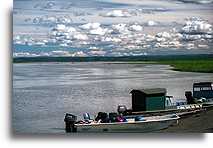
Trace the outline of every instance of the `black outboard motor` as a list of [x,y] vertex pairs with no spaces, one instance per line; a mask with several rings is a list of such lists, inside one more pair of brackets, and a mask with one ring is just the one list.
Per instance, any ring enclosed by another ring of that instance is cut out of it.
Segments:
[[127,107],[124,105],[119,105],[117,109],[117,111],[119,114],[126,115],[127,113]]
[[91,119],[89,113],[84,113],[83,115],[84,121],[89,122],[90,122]]
[[75,124],[76,120],[77,120],[77,116],[67,113],[66,114],[64,119],[65,125],[65,129],[67,133],[73,132],[77,132],[77,130],[74,124]]
[[185,94],[185,96],[187,100],[187,104],[192,104],[196,103],[192,95],[192,92],[190,91],[186,91]]

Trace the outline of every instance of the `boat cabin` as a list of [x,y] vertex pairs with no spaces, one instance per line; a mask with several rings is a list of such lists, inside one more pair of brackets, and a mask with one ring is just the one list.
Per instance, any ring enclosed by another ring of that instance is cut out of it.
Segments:
[[213,83],[211,82],[201,82],[199,83],[194,83],[193,86],[193,97],[198,99],[203,98],[210,99],[208,98],[213,98]]
[[151,89],[145,89],[135,90],[135,89],[130,92],[132,96],[132,111],[148,111],[159,110],[163,110],[165,109],[166,93],[166,89],[164,88],[155,88]]

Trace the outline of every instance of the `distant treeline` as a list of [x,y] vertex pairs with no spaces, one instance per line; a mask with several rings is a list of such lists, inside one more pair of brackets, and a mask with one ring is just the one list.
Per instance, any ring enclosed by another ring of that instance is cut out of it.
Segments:
[[120,62],[139,61],[159,61],[183,60],[194,60],[198,59],[201,60],[206,60],[213,59],[213,54],[193,54],[189,55],[156,55],[138,56],[131,56],[113,57],[96,57],[98,56],[92,57],[14,57],[13,60],[14,63],[22,63],[39,62],[93,62],[97,61],[104,62]]

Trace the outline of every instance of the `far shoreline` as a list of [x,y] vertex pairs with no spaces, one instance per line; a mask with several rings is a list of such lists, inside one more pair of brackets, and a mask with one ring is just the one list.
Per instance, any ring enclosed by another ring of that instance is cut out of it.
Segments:
[[106,64],[154,64],[169,65],[173,68],[170,70],[185,72],[190,72],[209,73],[213,73],[213,54],[204,54],[200,55],[164,55],[144,56],[137,56],[117,57],[14,57],[12,62],[15,63],[50,63],[48,62],[55,63],[66,63],[91,62],[100,62]]

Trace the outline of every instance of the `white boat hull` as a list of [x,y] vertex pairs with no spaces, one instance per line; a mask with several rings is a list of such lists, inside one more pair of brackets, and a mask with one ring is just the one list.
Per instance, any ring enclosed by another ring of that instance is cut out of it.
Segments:
[[175,117],[175,118],[164,119],[160,120],[151,120],[143,121],[125,122],[107,123],[101,123],[83,124],[75,124],[76,129],[77,127],[77,132],[95,132],[93,133],[100,132],[119,132],[117,133],[124,132],[152,132],[167,128],[168,127],[171,125],[176,124],[177,124],[177,119],[178,121],[179,117]]

